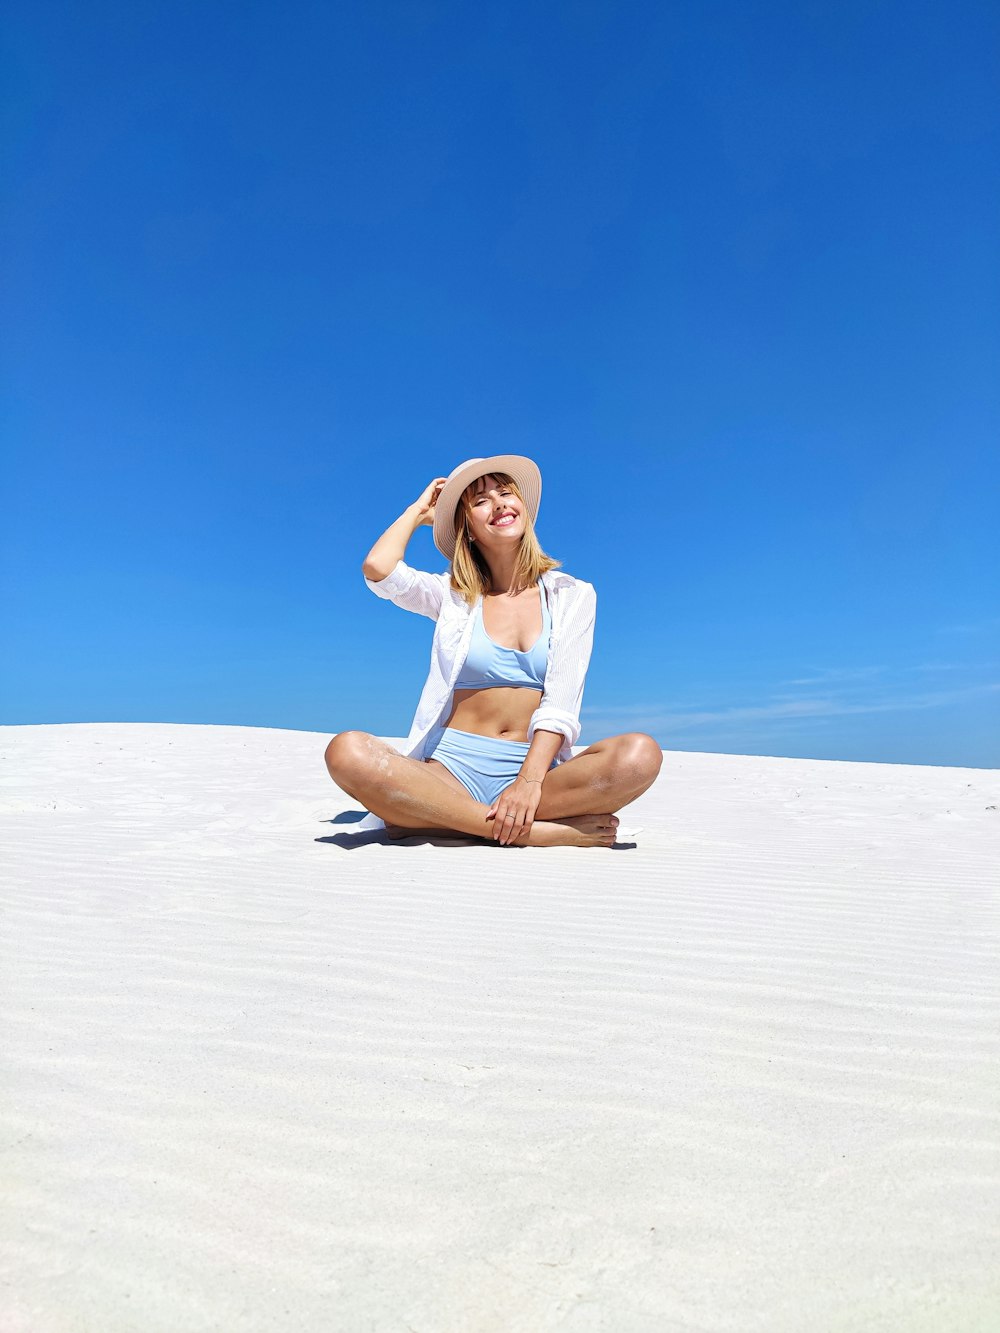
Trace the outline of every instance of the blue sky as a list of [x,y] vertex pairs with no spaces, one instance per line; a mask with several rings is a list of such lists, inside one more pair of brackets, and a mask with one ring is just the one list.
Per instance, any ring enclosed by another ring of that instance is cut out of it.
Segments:
[[[979,766],[1000,765],[998,176],[997,8],[989,3],[626,3],[52,4],[13,2],[3,36],[5,222],[2,722],[159,721],[405,733],[424,677],[431,626],[371,597],[359,574],[369,544],[430,479],[470,456],[521,451],[538,459],[545,482],[538,530],[546,549],[599,589],[598,632],[585,700],[585,741],[619,730],[648,729],[668,749]],[[442,568],[425,529],[409,548],[413,563]]]

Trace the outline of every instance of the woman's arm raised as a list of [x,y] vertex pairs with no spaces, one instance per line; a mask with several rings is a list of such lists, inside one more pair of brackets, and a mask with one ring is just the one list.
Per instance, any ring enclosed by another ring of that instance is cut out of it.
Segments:
[[436,501],[447,478],[436,478],[425,489],[417,501],[406,508],[401,516],[385,531],[372,548],[363,563],[362,569],[366,578],[376,583],[385,579],[403,557],[410,538],[419,526],[433,524]]

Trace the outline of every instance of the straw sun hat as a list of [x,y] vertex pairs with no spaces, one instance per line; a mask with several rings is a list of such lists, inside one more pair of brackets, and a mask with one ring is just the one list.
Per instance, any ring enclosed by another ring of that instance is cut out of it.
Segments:
[[453,559],[455,546],[455,521],[457,507],[465,488],[482,476],[504,473],[512,477],[524,499],[528,513],[534,523],[539,508],[541,491],[541,477],[539,468],[530,458],[517,455],[499,455],[486,458],[470,459],[451,472],[436,502],[433,529],[433,540],[439,551],[449,560]]

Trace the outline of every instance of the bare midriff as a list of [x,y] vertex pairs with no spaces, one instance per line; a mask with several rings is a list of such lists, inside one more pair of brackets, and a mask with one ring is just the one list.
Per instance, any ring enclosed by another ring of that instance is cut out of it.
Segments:
[[452,709],[445,723],[446,727],[492,738],[526,742],[528,725],[532,714],[540,704],[542,691],[521,687],[495,686],[489,688],[458,690],[454,693]]

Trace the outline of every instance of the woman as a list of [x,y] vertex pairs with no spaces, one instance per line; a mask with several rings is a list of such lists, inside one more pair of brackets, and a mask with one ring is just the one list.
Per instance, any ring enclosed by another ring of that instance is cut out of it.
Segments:
[[[531,460],[513,454],[462,463],[448,478],[436,478],[375,543],[362,568],[371,591],[436,622],[430,669],[403,754],[365,732],[341,732],[328,745],[325,759],[333,780],[385,823],[391,837],[445,830],[491,838],[504,845],[610,846],[615,842],[616,812],[650,787],[659,772],[663,754],[651,736],[634,733],[596,742],[574,758],[571,747],[580,735],[579,713],[592,641],[597,596],[591,585],[562,573],[540,547],[533,529],[542,487],[539,470]],[[402,560],[409,540],[420,525],[432,525],[435,544],[450,563],[449,573],[433,574],[411,568]]]

